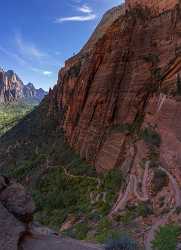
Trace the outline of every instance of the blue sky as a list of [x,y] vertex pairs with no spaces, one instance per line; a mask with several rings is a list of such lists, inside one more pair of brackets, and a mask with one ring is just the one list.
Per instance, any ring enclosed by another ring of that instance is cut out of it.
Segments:
[[6,0],[1,2],[0,29],[1,36],[0,43],[0,65],[4,70],[13,69],[25,83],[31,82],[34,83],[36,87],[42,87],[47,90],[56,83],[58,71],[66,59],[73,55],[73,53],[77,53],[87,40],[100,20],[103,13],[108,9],[116,5],[120,4],[121,0],[27,0]]

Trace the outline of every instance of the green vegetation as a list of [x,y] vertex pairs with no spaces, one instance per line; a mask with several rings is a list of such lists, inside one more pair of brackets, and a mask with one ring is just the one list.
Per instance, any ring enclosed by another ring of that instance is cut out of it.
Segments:
[[[116,169],[105,173],[100,176],[97,175],[95,168],[91,166],[81,159],[67,144],[64,138],[61,130],[56,129],[56,122],[52,117],[47,120],[45,115],[46,110],[45,105],[41,106],[37,108],[42,110],[39,113],[35,110],[29,114],[9,133],[5,137],[6,143],[8,139],[12,142],[16,138],[18,133],[24,134],[23,140],[28,142],[28,138],[33,138],[33,142],[21,145],[21,143],[16,147],[11,149],[11,155],[8,154],[8,167],[1,168],[1,173],[6,175],[15,177],[20,182],[27,186],[32,193],[36,203],[37,211],[34,218],[43,224],[55,229],[59,230],[62,224],[69,218],[70,214],[77,220],[72,228],[64,233],[70,235],[78,239],[86,238],[87,230],[86,225],[91,225],[93,221],[92,229],[96,229],[96,225],[98,225],[100,220],[106,217],[117,197],[120,188],[122,184],[122,175],[120,169]],[[4,157],[2,153],[6,151],[1,146],[0,151],[0,156]]]
[[[90,239],[94,241],[104,242],[108,239],[116,235],[120,234],[120,229],[115,229],[113,224],[107,225],[105,221],[116,199],[120,189],[123,184],[123,177],[120,169],[115,169],[100,175],[97,175],[95,168],[88,164],[77,155],[68,145],[64,138],[62,130],[57,127],[57,122],[56,118],[61,119],[61,113],[56,115],[57,109],[56,105],[52,107],[53,111],[51,116],[49,116],[49,103],[45,97],[42,103],[31,112],[26,115],[17,125],[0,138],[0,157],[1,165],[0,174],[4,174],[8,176],[14,177],[20,182],[27,186],[34,198],[37,209],[34,219],[56,230],[60,230],[63,223],[67,221],[72,216],[75,220],[71,228],[63,233],[78,239]],[[7,159],[4,165],[3,158]]]
[[69,229],[64,232],[64,236],[65,234],[66,236],[80,240],[84,240],[87,236],[88,230],[89,232],[89,227],[87,223],[88,222],[83,222],[76,224],[76,225]]
[[131,124],[126,123],[124,124],[119,124],[112,126],[112,127],[110,131],[113,133],[130,133],[131,131]]
[[78,76],[80,73],[81,68],[81,64],[79,61],[79,63],[71,67],[68,72],[67,76],[70,77],[75,78],[73,77],[78,77]]
[[120,215],[115,218],[116,221],[119,221],[126,225],[130,224],[134,219],[140,216],[145,217],[146,217],[153,213],[153,209],[151,205],[151,204],[144,202],[140,202],[138,205],[134,206],[127,207],[127,209]]
[[[55,229],[59,230],[63,222],[68,218],[71,213],[78,223],[64,233],[67,235],[79,239],[85,239],[87,236],[88,229],[86,225],[90,225],[94,222],[91,229],[96,229],[96,225],[107,216],[117,196],[119,190],[122,184],[122,177],[121,172],[118,168],[105,173],[100,176],[97,176],[95,169],[84,161],[69,148],[65,142],[61,134],[57,132],[55,138],[48,137],[48,142],[45,141],[44,145],[37,145],[34,149],[30,148],[24,148],[24,153],[20,148],[20,152],[16,149],[18,160],[11,162],[10,167],[4,174],[15,177],[20,182],[31,179],[32,182],[29,188],[32,192],[37,208],[37,212],[35,215],[35,220],[37,220],[43,224]],[[29,156],[26,158],[27,152],[29,152]],[[47,170],[47,164],[49,164],[49,168]],[[95,239],[99,241],[99,236]],[[104,236],[104,240],[108,239]],[[52,159],[47,162],[47,159]],[[91,193],[94,196],[91,198]],[[49,147],[51,144],[51,151]],[[100,232],[101,234],[105,232]]]
[[137,214],[136,218],[137,216],[140,217],[138,216],[146,217],[153,213],[153,209],[151,205],[152,204],[150,204],[147,202],[141,202],[141,204],[140,202],[136,208],[136,212]]
[[141,137],[145,142],[146,143],[149,145],[151,145],[159,147],[161,143],[161,139],[159,134],[155,131],[156,130],[150,127],[146,127],[148,128],[144,128],[141,132]]
[[[111,172],[105,176],[101,182],[101,184],[98,188],[98,178],[96,177],[84,175],[73,175],[72,172],[66,172],[62,167],[58,167],[51,170],[44,178],[40,179],[36,187],[33,191],[33,195],[39,211],[36,215],[36,219],[38,219],[42,224],[49,225],[55,229],[59,229],[64,220],[66,219],[69,214],[73,214],[78,221],[78,219],[86,216],[88,220],[92,221],[92,218],[97,214],[99,215],[97,219],[99,220],[102,217],[106,216],[110,209],[116,197],[121,181],[118,174],[115,174],[115,172]],[[107,197],[104,201],[101,196],[96,200],[94,204],[91,203],[90,197],[91,191],[96,195],[106,192]],[[83,238],[77,232],[82,225],[82,224],[72,229],[76,237],[78,234],[78,238]],[[115,184],[119,184],[118,186]]]
[[30,104],[19,103],[16,103],[12,104],[0,105],[0,136],[16,125],[19,120],[20,120],[28,113],[32,110],[34,106]]
[[102,218],[97,225],[96,237],[96,241],[100,243],[105,243],[108,239],[115,238],[120,235],[120,231],[118,229],[114,229],[113,230],[111,221],[108,221],[110,220],[106,218]]
[[139,115],[141,116],[137,116],[132,124],[127,123],[121,124],[113,125],[110,131],[110,132],[117,133],[117,132],[124,133],[136,134],[140,132],[139,131],[141,125],[143,121],[143,116]]
[[151,63],[154,65],[155,64],[159,63],[160,60],[159,55],[150,53],[146,55],[145,54],[143,58],[146,62]]
[[167,174],[160,169],[154,169],[153,185],[152,188],[153,193],[156,194],[162,190],[164,186],[166,186],[168,184],[169,180]]
[[153,244],[153,249],[156,250],[176,250],[176,247],[179,235],[181,234],[181,229],[179,225],[171,224],[167,224],[169,225],[161,226],[160,228],[156,235],[156,236],[152,244]]

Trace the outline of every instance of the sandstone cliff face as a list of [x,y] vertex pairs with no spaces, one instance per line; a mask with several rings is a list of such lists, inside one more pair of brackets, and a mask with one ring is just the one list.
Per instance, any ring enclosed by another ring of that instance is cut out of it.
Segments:
[[138,5],[143,5],[141,6],[151,8],[154,13],[158,14],[163,12],[174,8],[177,3],[178,5],[179,1],[180,0],[166,0],[168,1],[162,0],[131,0],[127,0],[126,3],[126,9],[130,9]]
[[15,73],[11,71],[5,72],[2,69],[0,72],[0,102],[2,103],[10,101],[16,100],[23,97],[23,84],[22,82]]
[[86,44],[81,51],[81,53],[85,53],[87,49],[89,52],[95,45],[99,39],[101,39],[106,32],[108,27],[109,27],[119,18],[123,15],[125,14],[125,5],[123,4],[119,6],[113,8],[107,12],[106,12],[101,21]]
[[[50,102],[56,104],[60,110],[64,112],[64,120],[63,125],[66,137],[73,148],[80,152],[81,156],[97,166],[97,170],[113,167],[120,165],[124,157],[123,150],[127,136],[118,133],[115,137],[114,127],[124,124],[132,124],[137,120],[139,116],[144,116],[152,94],[151,88],[158,88],[160,83],[157,78],[163,75],[162,86],[167,85],[174,90],[176,90],[177,75],[180,71],[180,47],[181,43],[180,30],[181,24],[179,7],[156,17],[148,16],[144,16],[144,10],[136,11],[132,10],[125,15],[121,15],[107,30],[105,34],[102,38],[98,40],[94,46],[90,42],[91,52],[81,53],[66,62],[65,68],[60,71],[58,84],[49,96]],[[170,67],[170,73],[165,73],[170,64],[176,64]],[[155,100],[159,100],[158,91]]]
[[[126,188],[121,189],[117,200],[110,213],[110,217],[125,210],[128,204],[136,204],[143,202],[152,204],[154,213],[147,222],[141,221],[142,227],[150,225],[152,230],[144,234],[144,243],[145,249],[150,250],[155,231],[163,224],[171,222],[181,222],[181,217],[176,216],[176,209],[181,207],[181,171],[180,167],[181,163],[180,153],[181,147],[181,124],[179,117],[181,110],[181,104],[180,99],[181,89],[181,6],[175,1],[160,1],[159,7],[154,0],[152,6],[145,6],[146,1],[140,1],[143,5],[134,7],[134,1],[131,1],[132,6],[126,13],[124,7],[115,20],[104,26],[102,35],[100,37],[95,33],[88,43],[80,53],[66,62],[65,66],[60,72],[57,86],[49,93],[49,112],[54,112],[61,115],[58,123],[63,127],[66,139],[69,143],[82,157],[95,166],[98,172],[108,170],[115,167],[120,168],[126,179]],[[162,9],[156,12],[152,11],[153,7]],[[97,30],[102,30],[100,25]],[[126,6],[131,3],[127,1]],[[160,202],[161,198],[165,201]]]
[[0,70],[0,103],[6,103],[13,102],[25,99],[27,100],[36,99],[38,102],[42,100],[46,93],[43,89],[35,89],[34,85],[31,83],[24,85],[24,84],[14,71],[10,70],[6,72],[1,69]]

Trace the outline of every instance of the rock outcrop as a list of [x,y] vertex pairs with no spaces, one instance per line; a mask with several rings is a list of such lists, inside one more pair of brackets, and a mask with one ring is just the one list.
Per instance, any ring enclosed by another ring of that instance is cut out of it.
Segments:
[[104,249],[100,246],[74,240],[68,239],[63,238],[59,236],[53,231],[47,228],[37,224],[33,222],[33,215],[35,211],[35,206],[33,201],[31,197],[25,190],[23,186],[3,176],[0,176],[0,249],[3,250],[51,250],[59,250],[57,249],[67,250],[71,249],[78,250],[100,250]]
[[42,89],[36,89],[32,83],[28,83],[26,86],[13,70],[9,70],[6,72],[1,69],[0,70],[0,103],[8,103],[22,100],[29,101],[35,101],[40,102],[47,93]]
[[35,207],[32,199],[30,196],[21,185],[14,182],[5,177],[0,176],[0,245],[1,250],[18,250],[19,245],[20,241],[23,236],[27,231],[28,222],[32,221],[32,216],[35,210]]

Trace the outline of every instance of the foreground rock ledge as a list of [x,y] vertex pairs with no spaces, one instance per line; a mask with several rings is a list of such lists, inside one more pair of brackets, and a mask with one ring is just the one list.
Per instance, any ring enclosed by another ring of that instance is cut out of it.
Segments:
[[65,239],[57,235],[52,231],[48,229],[38,226],[32,222],[33,214],[35,210],[35,206],[30,194],[27,193],[23,186],[5,177],[0,176],[0,249],[3,250],[60,250],[58,249],[67,250],[97,250],[102,248],[98,246],[69,239]]

